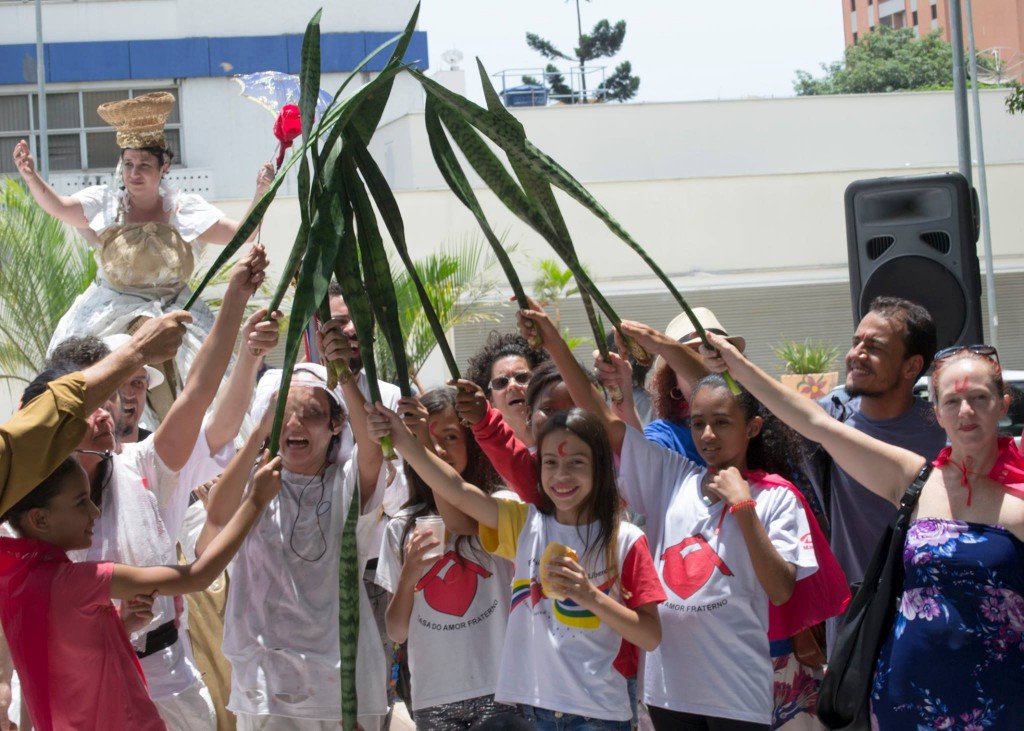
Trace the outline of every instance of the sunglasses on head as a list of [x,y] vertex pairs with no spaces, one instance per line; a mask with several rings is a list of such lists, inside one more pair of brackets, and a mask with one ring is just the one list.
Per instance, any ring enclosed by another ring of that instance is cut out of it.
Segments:
[[522,371],[515,374],[511,377],[503,375],[493,378],[489,384],[490,390],[495,391],[503,391],[509,386],[512,380],[521,385],[527,385],[533,373],[526,371]]
[[998,354],[996,348],[990,345],[984,344],[975,344],[971,345],[955,345],[939,350],[934,357],[934,361],[940,361],[948,358],[956,354],[966,351],[986,357],[998,364],[999,360]]

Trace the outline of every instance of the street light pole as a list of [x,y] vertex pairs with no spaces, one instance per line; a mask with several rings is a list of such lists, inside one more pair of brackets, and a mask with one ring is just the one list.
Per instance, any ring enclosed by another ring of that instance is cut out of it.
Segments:
[[45,67],[42,23],[41,0],[35,0],[36,34],[36,73],[38,94],[37,94],[39,114],[39,146],[38,151],[39,173],[44,181],[48,181],[49,164],[48,153],[48,134],[47,111],[45,84]]
[[969,186],[973,185],[972,176],[966,89],[966,80],[963,59],[964,55],[963,26],[960,0],[949,0],[950,37],[953,57],[953,80],[955,119],[956,124],[959,171],[966,179]]

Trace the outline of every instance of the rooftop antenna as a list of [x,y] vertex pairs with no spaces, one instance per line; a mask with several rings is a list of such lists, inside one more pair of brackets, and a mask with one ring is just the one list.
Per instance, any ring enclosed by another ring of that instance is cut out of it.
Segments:
[[460,69],[458,65],[463,59],[463,54],[460,50],[453,48],[442,53],[441,58],[449,66],[449,70],[455,71]]

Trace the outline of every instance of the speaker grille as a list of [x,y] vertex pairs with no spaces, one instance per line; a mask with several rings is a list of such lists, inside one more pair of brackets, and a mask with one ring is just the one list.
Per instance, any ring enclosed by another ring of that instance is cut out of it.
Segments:
[[948,254],[951,249],[951,240],[949,234],[944,231],[931,231],[920,234],[920,239],[926,244],[942,254]]
[[[872,260],[876,260],[886,252],[895,242],[895,237],[891,235],[883,235],[873,237],[866,242],[866,248],[868,257]],[[947,240],[947,251],[948,249],[948,238]]]

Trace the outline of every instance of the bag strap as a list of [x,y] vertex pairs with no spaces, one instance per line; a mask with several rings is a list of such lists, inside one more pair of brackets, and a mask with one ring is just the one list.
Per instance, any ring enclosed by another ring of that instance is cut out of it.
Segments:
[[925,484],[933,469],[931,462],[926,461],[914,480],[902,497],[900,503],[897,520],[904,520],[908,519],[914,508]]

